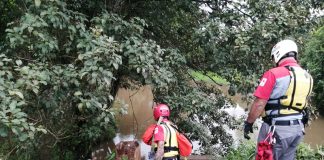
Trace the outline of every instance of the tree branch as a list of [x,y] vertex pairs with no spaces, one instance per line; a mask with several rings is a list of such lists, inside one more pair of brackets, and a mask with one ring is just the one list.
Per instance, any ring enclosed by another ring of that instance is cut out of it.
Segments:
[[250,18],[253,22],[254,24],[256,21],[253,16],[250,15],[244,12],[240,9],[234,5],[233,6],[234,8],[241,13],[246,16]]

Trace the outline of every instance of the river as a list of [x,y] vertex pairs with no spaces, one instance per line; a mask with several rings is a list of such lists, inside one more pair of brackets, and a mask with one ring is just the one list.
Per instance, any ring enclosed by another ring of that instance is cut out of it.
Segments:
[[[119,115],[116,117],[118,130],[117,136],[114,138],[113,142],[107,142],[103,143],[94,150],[93,154],[98,160],[103,158],[110,150],[114,150],[114,145],[122,141],[138,140],[140,144],[141,152],[142,157],[146,157],[148,152],[149,152],[151,147],[141,142],[141,136],[144,132],[147,126],[155,122],[152,115],[152,109],[153,97],[150,86],[145,86],[135,90],[119,89],[117,93],[115,106],[119,106],[123,103],[128,104],[128,114],[123,115]],[[312,122],[311,126],[307,127],[304,142],[310,144],[314,149],[318,145],[324,145],[324,140],[323,136],[324,128],[324,117],[320,117]],[[240,95],[230,96],[234,102],[238,102],[236,107],[226,109],[230,114],[236,117],[241,116],[245,114],[247,103],[241,100]],[[241,131],[230,131],[237,143],[233,144],[238,144],[240,138],[243,137]],[[198,147],[197,143],[194,143],[194,151]],[[220,90],[226,91],[227,87],[221,87]],[[256,131],[253,135],[256,136]]]
[[312,121],[310,126],[306,127],[305,132],[306,132],[304,140],[305,143],[310,144],[310,145],[312,148],[316,148],[317,145],[324,145],[324,140],[323,136],[324,130],[324,117],[321,116],[316,119],[317,120]]

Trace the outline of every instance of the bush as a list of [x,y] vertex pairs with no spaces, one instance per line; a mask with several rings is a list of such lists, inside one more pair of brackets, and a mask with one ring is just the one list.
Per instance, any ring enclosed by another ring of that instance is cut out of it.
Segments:
[[324,70],[324,53],[323,55],[324,50],[323,46],[324,40],[324,27],[320,27],[317,31],[313,33],[311,37],[306,44],[305,52],[302,56],[301,60],[302,64],[306,66],[310,71],[311,75],[312,75],[314,80],[314,84],[313,89],[314,95],[312,95],[312,104],[314,104],[320,111],[324,116],[324,108],[322,104],[324,103],[324,99],[323,98],[324,94],[323,89],[324,91],[324,74],[323,76]]
[[308,145],[304,143],[302,143],[298,146],[297,153],[297,160],[316,160],[323,159],[324,157],[324,146],[317,146],[317,148],[315,149],[313,149]]
[[225,157],[226,159],[231,160],[249,160],[254,159],[255,151],[255,143],[251,141],[247,141],[246,143],[241,143],[236,149],[235,147],[231,148]]

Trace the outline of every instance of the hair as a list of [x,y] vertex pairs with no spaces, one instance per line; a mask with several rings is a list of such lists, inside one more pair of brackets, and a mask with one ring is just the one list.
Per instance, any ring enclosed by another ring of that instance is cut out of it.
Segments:
[[297,62],[297,53],[292,51],[291,51],[287,53],[282,57],[280,59],[278,62],[278,63],[283,59],[289,57],[293,57]]

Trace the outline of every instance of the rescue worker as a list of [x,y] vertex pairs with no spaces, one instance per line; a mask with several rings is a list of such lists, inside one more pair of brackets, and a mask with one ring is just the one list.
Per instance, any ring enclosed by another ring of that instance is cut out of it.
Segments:
[[169,121],[170,111],[169,107],[165,104],[158,104],[154,106],[153,111],[154,118],[157,122],[161,116],[162,117],[163,117],[161,124],[160,124],[155,128],[153,136],[154,136],[154,142],[156,143],[155,148],[156,153],[155,154],[155,160],[180,160],[178,148],[178,144],[176,134],[176,130],[171,126],[175,126]]
[[258,137],[258,142],[259,142],[265,139],[270,126],[275,126],[275,133],[274,135],[276,142],[273,147],[273,158],[276,160],[291,160],[295,159],[296,148],[303,138],[304,132],[304,124],[302,123],[303,115],[306,105],[307,99],[311,92],[313,83],[311,75],[297,64],[297,54],[298,56],[297,46],[295,42],[291,40],[282,40],[273,47],[271,53],[272,60],[276,63],[276,67],[269,70],[264,73],[257,88],[254,93],[255,99],[251,106],[251,108],[247,118],[244,124],[244,137],[250,139],[248,134],[253,132],[253,124],[258,117],[262,115],[263,122]]

